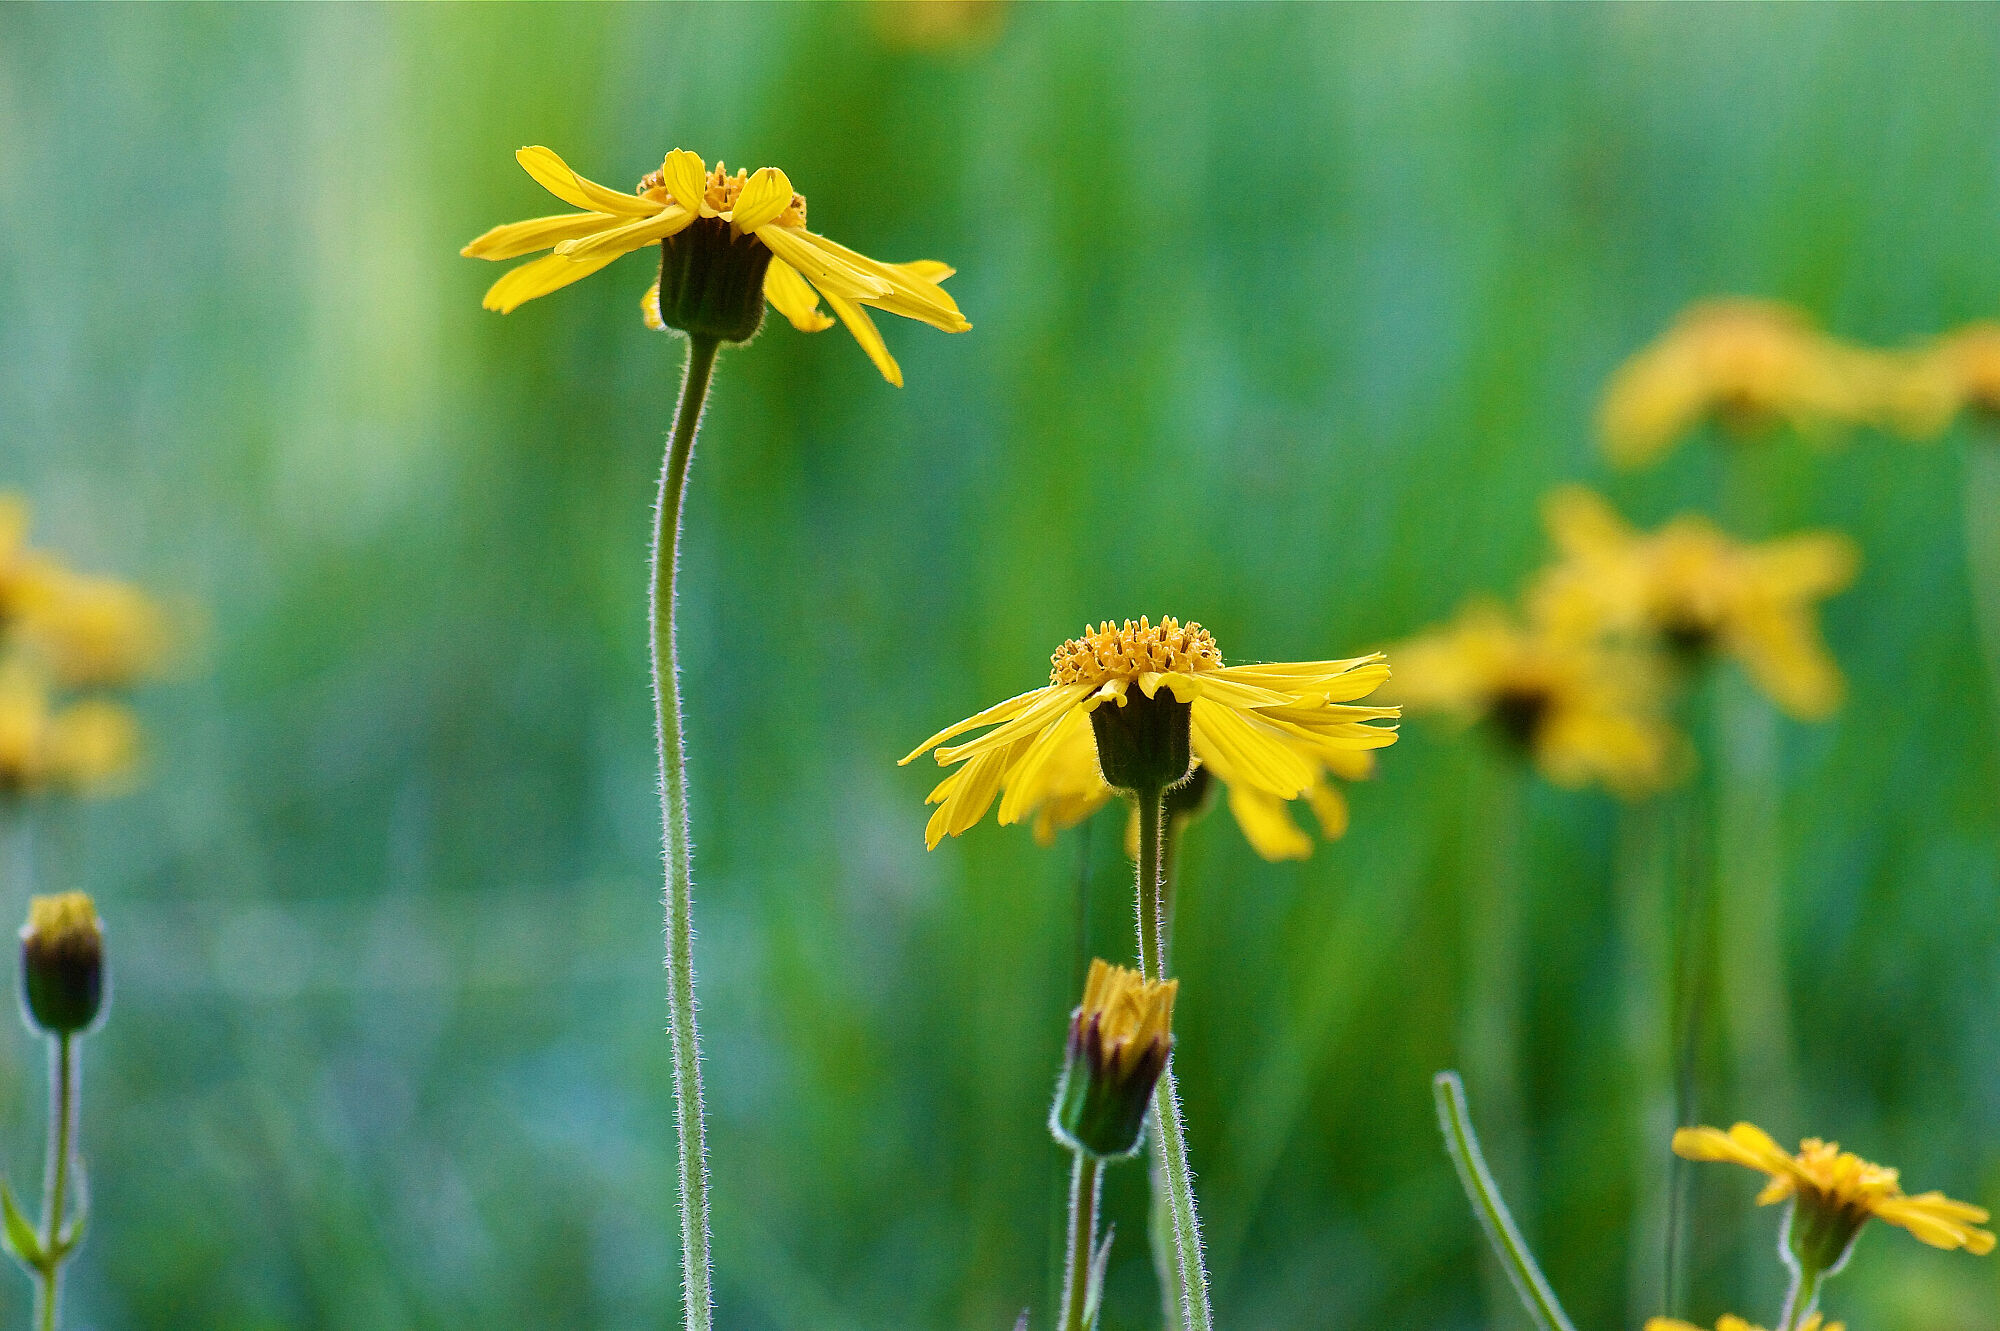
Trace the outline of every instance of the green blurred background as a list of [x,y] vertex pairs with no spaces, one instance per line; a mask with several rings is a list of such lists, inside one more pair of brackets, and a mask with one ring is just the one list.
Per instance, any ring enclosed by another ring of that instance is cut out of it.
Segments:
[[[692,477],[682,610],[723,1327],[999,1329],[1047,1295],[1061,1163],[1042,1122],[1081,958],[1130,946],[1115,812],[1048,850],[991,823],[926,855],[921,800],[935,777],[892,760],[933,728],[1040,681],[1049,649],[1088,617],[1174,613],[1208,623],[1232,658],[1341,656],[1402,637],[1478,592],[1509,593],[1544,555],[1535,501],[1560,480],[1593,482],[1646,523],[1716,500],[1718,453],[1703,443],[1634,478],[1607,475],[1589,426],[1603,376],[1691,299],[1727,291],[1795,300],[1841,335],[1894,345],[2000,309],[2000,12],[1990,8],[1005,6],[956,43],[911,45],[892,11],[783,7],[0,8],[0,484],[31,496],[41,542],[207,609],[201,659],[145,696],[152,778],[136,795],[36,820],[40,883],[97,893],[116,949],[115,1008],[87,1055],[86,1137],[95,1225],[71,1279],[77,1327],[665,1327],[678,1318],[642,551],[680,344],[641,328],[642,257],[503,319],[478,308],[496,269],[455,254],[489,224],[555,210],[510,154],[545,142],[587,174],[628,185],[674,146],[788,170],[822,231],[877,257],[949,259],[971,334],[884,321],[910,387],[887,388],[846,335],[776,328],[725,360]],[[1460,1060],[1479,753],[1464,736],[1416,722],[1355,799],[1353,834],[1302,864],[1263,864],[1222,815],[1192,833],[1178,949],[1182,1078],[1223,1323],[1238,1328],[1485,1325],[1475,1232],[1433,1128],[1428,1077]],[[1777,730],[1784,913],[1801,1121],[1765,1123],[1781,1137],[1823,1133],[1963,1198],[2000,1201],[2000,756],[1962,568],[1958,438],[1924,449],[1864,436],[1829,454],[1784,440],[1759,456],[1768,527],[1839,526],[1864,548],[1862,578],[1826,615],[1852,698],[1836,721]],[[1628,1326],[1626,1232],[1637,1138],[1617,1026],[1614,802],[1536,787],[1525,809],[1522,1136],[1502,1177],[1579,1324]],[[1855,1326],[1993,1331],[2000,1262],[1934,1252],[1883,1228],[1829,1295]],[[1750,1178],[1706,1167],[1686,1314],[1771,1316],[1770,1213],[1749,1214]],[[1114,1174],[1110,1328],[1153,1324],[1139,1166]],[[19,1029],[0,1036],[0,1158],[32,1189],[41,1127],[39,1056]],[[1704,1083],[1708,1120],[1754,1115],[1758,1089]],[[26,1280],[3,1278],[0,1321],[24,1317]]]

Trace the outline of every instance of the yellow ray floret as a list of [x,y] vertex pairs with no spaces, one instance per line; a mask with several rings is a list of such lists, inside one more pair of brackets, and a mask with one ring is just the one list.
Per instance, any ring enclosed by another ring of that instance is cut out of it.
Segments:
[[1690,306],[1659,339],[1630,358],[1608,381],[1598,423],[1606,452],[1619,465],[1634,466],[1652,462],[1703,421],[1713,419],[1742,432],[1784,423],[1807,433],[1879,419],[1895,376],[1889,358],[1825,335],[1792,308],[1768,301],[1723,298]]
[[1935,1247],[1985,1254],[1995,1248],[1995,1235],[1979,1227],[1990,1220],[1986,1208],[1953,1200],[1936,1191],[1909,1197],[1901,1188],[1898,1171],[1868,1162],[1830,1142],[1805,1138],[1796,1155],[1785,1152],[1767,1133],[1751,1124],[1739,1121],[1726,1132],[1712,1127],[1681,1128],[1673,1135],[1673,1151],[1689,1160],[1730,1162],[1767,1175],[1769,1182],[1756,1199],[1763,1206],[1794,1197],[1800,1206],[1847,1219],[1855,1227],[1872,1217],[1906,1229],[1922,1241]]
[[[1674,1318],[1656,1317],[1647,1321],[1644,1331],[1705,1331],[1704,1328]],[[1844,1324],[1839,1322],[1825,1322],[1821,1313],[1813,1311],[1799,1324],[1798,1331],[1845,1331]],[[1762,1327],[1753,1324],[1738,1316],[1725,1314],[1717,1321],[1715,1331],[1765,1331]]]
[[1084,1027],[1095,1021],[1101,1041],[1106,1072],[1123,1076],[1153,1046],[1165,1047],[1171,1041],[1171,1018],[1179,980],[1154,981],[1144,978],[1138,971],[1093,959],[1089,968],[1083,997],[1074,1020]]
[[[1280,802],[1307,796],[1321,784],[1322,770],[1351,762],[1345,755],[1394,743],[1395,728],[1373,724],[1396,718],[1397,708],[1352,705],[1375,690],[1390,673],[1382,655],[1318,662],[1226,665],[1212,637],[1197,624],[1143,619],[1116,626],[1106,622],[1065,643],[1052,655],[1049,685],[1016,696],[941,730],[899,761],[906,764],[933,748],[939,765],[958,766],[928,796],[938,806],[925,833],[929,847],[976,824],[998,797],[1003,825],[1055,810],[1082,816],[1103,801],[1080,770],[1085,746],[1095,765],[1095,737],[1088,713],[1103,705],[1126,706],[1132,688],[1151,699],[1163,690],[1190,707],[1190,748],[1195,760],[1231,786]],[[984,733],[953,747],[939,747],[961,734],[983,729]]]
[[1704,517],[1684,514],[1651,533],[1636,532],[1600,497],[1580,487],[1565,487],[1549,497],[1544,512],[1560,557],[1531,594],[1538,616],[1572,633],[1644,634],[1677,649],[1715,649],[1735,656],[1781,708],[1802,719],[1820,719],[1838,707],[1844,692],[1844,681],[1819,632],[1815,605],[1853,582],[1860,560],[1852,540],[1833,532],[1804,533],[1762,543],[1736,542]]
[[[608,188],[578,175],[552,149],[530,145],[515,154],[522,167],[548,191],[580,211],[496,226],[464,247],[466,257],[506,261],[545,250],[551,252],[507,272],[487,291],[484,307],[506,313],[594,273],[621,256],[666,241],[702,220],[726,223],[732,236],[752,238],[772,255],[764,280],[764,298],[802,332],[817,332],[843,321],[886,378],[900,386],[901,373],[864,306],[922,321],[949,333],[971,327],[940,283],[954,270],[936,261],[896,264],[876,261],[806,229],[806,204],[783,171],[770,167],[730,174],[719,161],[711,171],[700,156],[678,148],[631,193]],[[657,283],[641,306],[650,324],[659,327]],[[818,309],[822,296],[833,316]]]

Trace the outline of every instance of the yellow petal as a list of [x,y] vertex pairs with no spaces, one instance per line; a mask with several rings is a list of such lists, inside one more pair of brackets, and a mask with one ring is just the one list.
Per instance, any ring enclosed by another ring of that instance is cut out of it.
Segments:
[[663,162],[662,173],[668,193],[680,207],[693,217],[713,213],[705,204],[707,169],[700,155],[687,150],[677,149],[669,152]]
[[1088,747],[1093,765],[1095,761],[1095,743],[1088,714],[1074,707],[1035,738],[1009,777],[997,819],[1002,825],[1012,824],[1044,804],[1052,794],[1049,776],[1060,774],[1062,761],[1078,743]]
[[888,382],[897,387],[903,387],[903,378],[899,366],[889,352],[872,320],[864,310],[827,290],[824,294],[828,304],[845,325]]
[[772,258],[763,289],[769,302],[801,332],[814,333],[833,326],[835,319],[819,310],[819,296],[797,272],[782,260]]
[[586,236],[618,224],[620,219],[613,215],[595,211],[547,216],[496,226],[461,249],[462,256],[496,261],[514,258],[550,247],[565,240]]
[[1059,718],[1061,713],[1074,705],[1089,686],[1078,684],[1046,687],[1033,703],[985,734],[954,747],[940,749],[936,755],[940,763],[950,764],[999,745],[1028,740]]
[[641,301],[642,319],[647,327],[654,331],[668,331],[660,310],[660,285],[657,278],[643,296]]
[[773,167],[763,167],[750,176],[739,193],[731,212],[732,223],[739,233],[750,234],[772,222],[790,205],[793,195],[791,182],[783,171]]
[[937,284],[955,275],[956,269],[950,265],[934,260],[918,260],[900,264],[887,265],[906,273],[920,281]]
[[1240,785],[1228,786],[1228,805],[1246,839],[1260,857],[1272,862],[1308,858],[1314,847],[1311,838],[1296,826],[1289,815],[1284,801],[1265,792]]
[[1329,841],[1343,838],[1350,827],[1350,810],[1346,797],[1329,783],[1321,780],[1308,792],[1307,797],[1321,826],[1322,833]]
[[934,282],[913,275],[908,265],[886,264],[852,250],[816,233],[801,232],[813,246],[881,282],[887,289],[879,296],[859,297],[889,312],[922,321],[947,332],[963,332],[971,327],[948,292]]
[[767,225],[757,230],[758,237],[776,257],[788,263],[823,293],[840,295],[850,300],[869,299],[887,294],[891,287],[887,280],[873,275],[810,242],[811,234],[798,229]]
[[615,257],[655,243],[685,229],[693,220],[693,216],[676,205],[670,205],[652,216],[637,219],[626,224],[577,239],[567,240],[556,245],[555,252],[576,260],[584,260],[608,253]]
[[1043,686],[1023,693],[987,708],[938,732],[918,745],[908,754],[899,760],[898,765],[906,765],[922,754],[947,740],[972,729],[1010,719],[1026,709],[1050,691],[1050,686]]
[[483,300],[484,308],[508,314],[527,301],[550,293],[596,272],[617,258],[617,253],[577,262],[561,255],[549,255],[511,269],[489,288]]
[[535,145],[522,148],[516,152],[517,161],[537,182],[554,195],[579,208],[626,215],[650,215],[658,210],[659,205],[636,195],[610,189],[577,174],[553,151],[543,146]]
[[1309,788],[1317,775],[1310,765],[1282,741],[1275,729],[1255,719],[1255,714],[1237,712],[1204,698],[1197,698],[1191,707],[1192,728],[1246,784],[1283,799],[1295,798]]

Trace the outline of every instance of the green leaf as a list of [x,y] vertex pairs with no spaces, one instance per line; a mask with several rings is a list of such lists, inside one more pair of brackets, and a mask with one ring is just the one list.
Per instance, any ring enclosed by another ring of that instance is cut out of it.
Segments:
[[40,1269],[46,1265],[47,1259],[32,1225],[23,1213],[15,1200],[11,1187],[4,1179],[0,1179],[0,1220],[4,1220],[4,1240],[6,1249],[31,1270]]
[[1110,1225],[1089,1262],[1083,1320],[1085,1331],[1095,1331],[1101,1306],[1104,1281],[1113,1240],[1115,1236],[1115,1225]]

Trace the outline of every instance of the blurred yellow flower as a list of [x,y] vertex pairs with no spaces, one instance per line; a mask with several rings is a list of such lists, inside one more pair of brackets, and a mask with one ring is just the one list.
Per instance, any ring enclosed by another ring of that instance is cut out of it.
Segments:
[[1816,329],[1795,309],[1769,301],[1721,298],[1692,305],[1657,340],[1631,357],[1610,378],[1600,407],[1599,426],[1606,453],[1618,466],[1640,466],[1655,460],[1706,419],[1745,434],[1783,423],[1808,434],[1841,424],[1865,423],[1879,417],[1891,369],[1883,356],[1833,338]]
[[1741,1121],[1725,1132],[1706,1126],[1676,1130],[1671,1144],[1675,1153],[1689,1160],[1731,1162],[1767,1175],[1770,1181],[1757,1198],[1759,1206],[1795,1198],[1792,1238],[1795,1251],[1802,1241],[1813,1243],[1813,1266],[1829,1271],[1836,1269],[1858,1231],[1871,1217],[1904,1228],[1931,1246],[1987,1254],[1995,1246],[1994,1234],[1977,1227],[1990,1219],[1985,1208],[1954,1201],[1935,1191],[1912,1197],[1902,1191],[1897,1170],[1870,1163],[1830,1142],[1805,1138],[1795,1156],[1784,1151],[1766,1132]]
[[547,147],[529,146],[515,154],[522,167],[551,194],[582,210],[494,227],[464,247],[463,255],[490,260],[508,260],[547,249],[553,252],[508,271],[486,292],[484,307],[504,313],[592,274],[626,253],[661,244],[662,278],[670,283],[665,305],[659,281],[648,291],[641,308],[650,327],[700,328],[727,341],[746,341],[756,330],[766,300],[802,332],[820,332],[835,321],[818,307],[822,296],[888,380],[900,386],[901,373],[864,306],[915,319],[952,333],[971,327],[939,283],[954,270],[933,260],[900,265],[877,262],[805,229],[806,201],[776,167],[729,175],[719,161],[711,172],[698,154],[676,149],[629,194],[584,179]]
[[1670,784],[1678,775],[1681,742],[1659,714],[1659,690],[1640,656],[1608,650],[1587,636],[1558,633],[1541,622],[1521,627],[1494,603],[1480,601],[1467,606],[1454,622],[1426,633],[1392,650],[1399,666],[1392,694],[1413,712],[1438,712],[1471,723],[1484,721],[1528,757],[1553,783],[1573,788],[1599,782],[1621,796],[1639,798]]
[[[1065,730],[1060,751],[1049,758],[1042,803],[1033,810],[1032,832],[1040,845],[1050,845],[1060,831],[1084,820],[1112,799],[1115,793],[1099,770],[1094,740],[1088,725],[1072,725]],[[1215,778],[1223,783],[1231,813],[1254,850],[1267,861],[1309,858],[1315,842],[1290,816],[1287,801],[1262,790],[1228,769],[1226,760],[1219,766],[1198,760],[1191,782]],[[1286,743],[1319,772],[1304,798],[1313,810],[1323,835],[1331,841],[1346,835],[1350,813],[1345,797],[1327,776],[1350,780],[1366,779],[1375,773],[1375,759],[1372,750],[1330,749],[1287,738]],[[1125,833],[1128,853],[1137,856],[1137,816],[1135,810]]]
[[1968,411],[1990,422],[2000,421],[2000,322],[1975,322],[1948,333],[1926,347],[1895,359],[1896,372],[1891,389],[1891,419],[1898,429],[1915,439],[1936,437],[1960,414]]
[[138,726],[130,710],[114,702],[92,698],[57,708],[40,674],[17,660],[0,665],[0,796],[18,797],[50,790],[79,794],[107,793],[135,768],[138,751]]
[[[1656,1317],[1647,1321],[1644,1331],[1705,1331],[1700,1327],[1674,1318]],[[1820,1312],[1812,1312],[1799,1324],[1798,1331],[1845,1331],[1844,1324],[1839,1322],[1826,1323]],[[1717,1321],[1715,1331],[1765,1331],[1763,1328],[1734,1315],[1725,1314]]]
[[1851,540],[1837,533],[1808,533],[1757,544],[1736,543],[1705,517],[1684,514],[1647,536],[1636,532],[1600,497],[1581,487],[1564,487],[1545,501],[1545,517],[1560,558],[1530,593],[1535,615],[1566,633],[1645,634],[1683,655],[1718,650],[1734,655],[1781,708],[1804,720],[1826,716],[1840,704],[1845,684],[1818,631],[1815,603],[1846,587],[1856,575],[1860,556]]
[[163,610],[135,586],[117,579],[77,574],[47,562],[24,592],[18,626],[22,643],[46,663],[61,686],[74,689],[126,687],[160,670],[168,654],[169,635]]
[[1225,666],[1212,637],[1197,624],[1166,618],[1156,627],[1144,618],[1115,627],[1107,622],[1065,643],[1053,654],[1050,684],[1009,699],[936,733],[899,761],[905,764],[962,732],[991,726],[978,738],[934,753],[940,765],[965,764],[942,781],[926,800],[939,805],[925,832],[929,847],[976,824],[999,796],[1002,825],[1033,816],[1047,806],[1073,812],[1087,783],[1078,775],[1084,751],[1097,757],[1092,712],[1107,702],[1118,708],[1162,697],[1187,708],[1191,757],[1229,784],[1280,802],[1305,796],[1321,783],[1321,770],[1339,753],[1383,747],[1396,741],[1395,729],[1368,724],[1397,717],[1397,708],[1347,705],[1373,692],[1390,673],[1380,654],[1346,660]]

